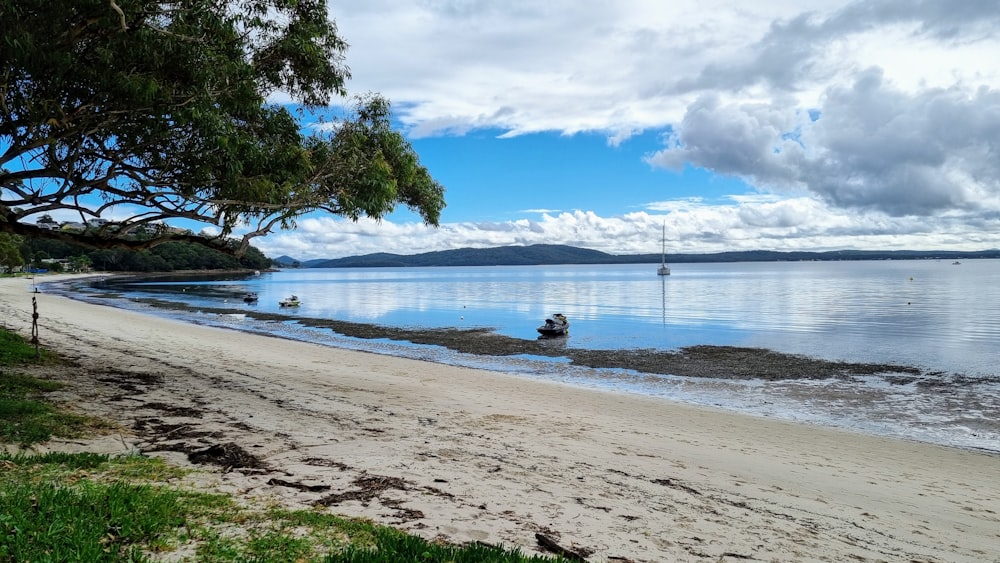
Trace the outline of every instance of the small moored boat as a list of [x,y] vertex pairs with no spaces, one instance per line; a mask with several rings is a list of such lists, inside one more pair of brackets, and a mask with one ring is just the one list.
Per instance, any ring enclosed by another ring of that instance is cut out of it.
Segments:
[[254,292],[250,292],[245,295],[243,299],[245,303],[254,303],[258,301],[258,294]]
[[569,327],[569,321],[563,314],[558,313],[546,319],[544,324],[538,327],[537,330],[542,336],[559,336],[567,334]]
[[299,297],[293,295],[283,300],[279,301],[279,305],[282,307],[296,307],[300,305]]

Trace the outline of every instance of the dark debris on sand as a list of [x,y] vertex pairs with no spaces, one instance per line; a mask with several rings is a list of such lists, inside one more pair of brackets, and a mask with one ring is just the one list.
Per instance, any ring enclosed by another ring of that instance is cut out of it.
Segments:
[[188,452],[188,458],[190,462],[198,464],[209,464],[229,468],[268,469],[267,465],[255,456],[249,453],[236,443],[230,442],[223,444],[218,444]]

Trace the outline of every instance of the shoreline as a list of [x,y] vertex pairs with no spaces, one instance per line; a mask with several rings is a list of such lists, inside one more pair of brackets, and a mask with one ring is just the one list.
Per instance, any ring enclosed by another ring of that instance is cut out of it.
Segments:
[[1000,519],[995,504],[1000,495],[1000,456],[744,415],[652,398],[579,388],[492,372],[347,350],[181,322],[47,294],[30,294],[23,280],[1,279],[0,308],[5,327],[30,334],[32,296],[39,298],[41,344],[73,360],[66,374],[77,408],[115,420],[132,430],[124,440],[151,454],[185,465],[193,452],[214,446],[236,464],[219,476],[219,489],[296,506],[329,506],[335,513],[365,517],[426,537],[456,542],[483,541],[538,552],[537,532],[588,554],[588,561],[736,560],[745,558],[808,561],[925,559],[955,561],[1000,561]]

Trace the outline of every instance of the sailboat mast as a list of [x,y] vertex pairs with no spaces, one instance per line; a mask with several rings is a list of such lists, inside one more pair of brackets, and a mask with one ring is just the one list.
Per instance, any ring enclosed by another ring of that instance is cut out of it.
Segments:
[[665,255],[665,222],[662,227],[661,259],[661,265],[657,271],[658,275],[664,276],[666,275],[670,275],[670,269],[666,266]]
[[662,227],[661,260],[661,266],[665,266],[665,223]]

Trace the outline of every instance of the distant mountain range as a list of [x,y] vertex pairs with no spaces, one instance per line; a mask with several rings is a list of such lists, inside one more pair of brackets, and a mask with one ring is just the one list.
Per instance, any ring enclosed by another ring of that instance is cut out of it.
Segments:
[[[335,259],[319,259],[300,261],[285,255],[273,260],[276,265],[283,267],[326,268],[462,266],[530,265],[660,263],[661,254],[618,255],[564,245],[511,246],[475,249],[467,248],[410,255],[379,253]],[[805,252],[747,251],[706,254],[667,254],[668,263],[735,262],[754,261],[877,260],[932,259],[954,260],[984,258],[1000,258],[1000,249],[967,252],[959,251],[859,251],[855,250],[820,252]]]

